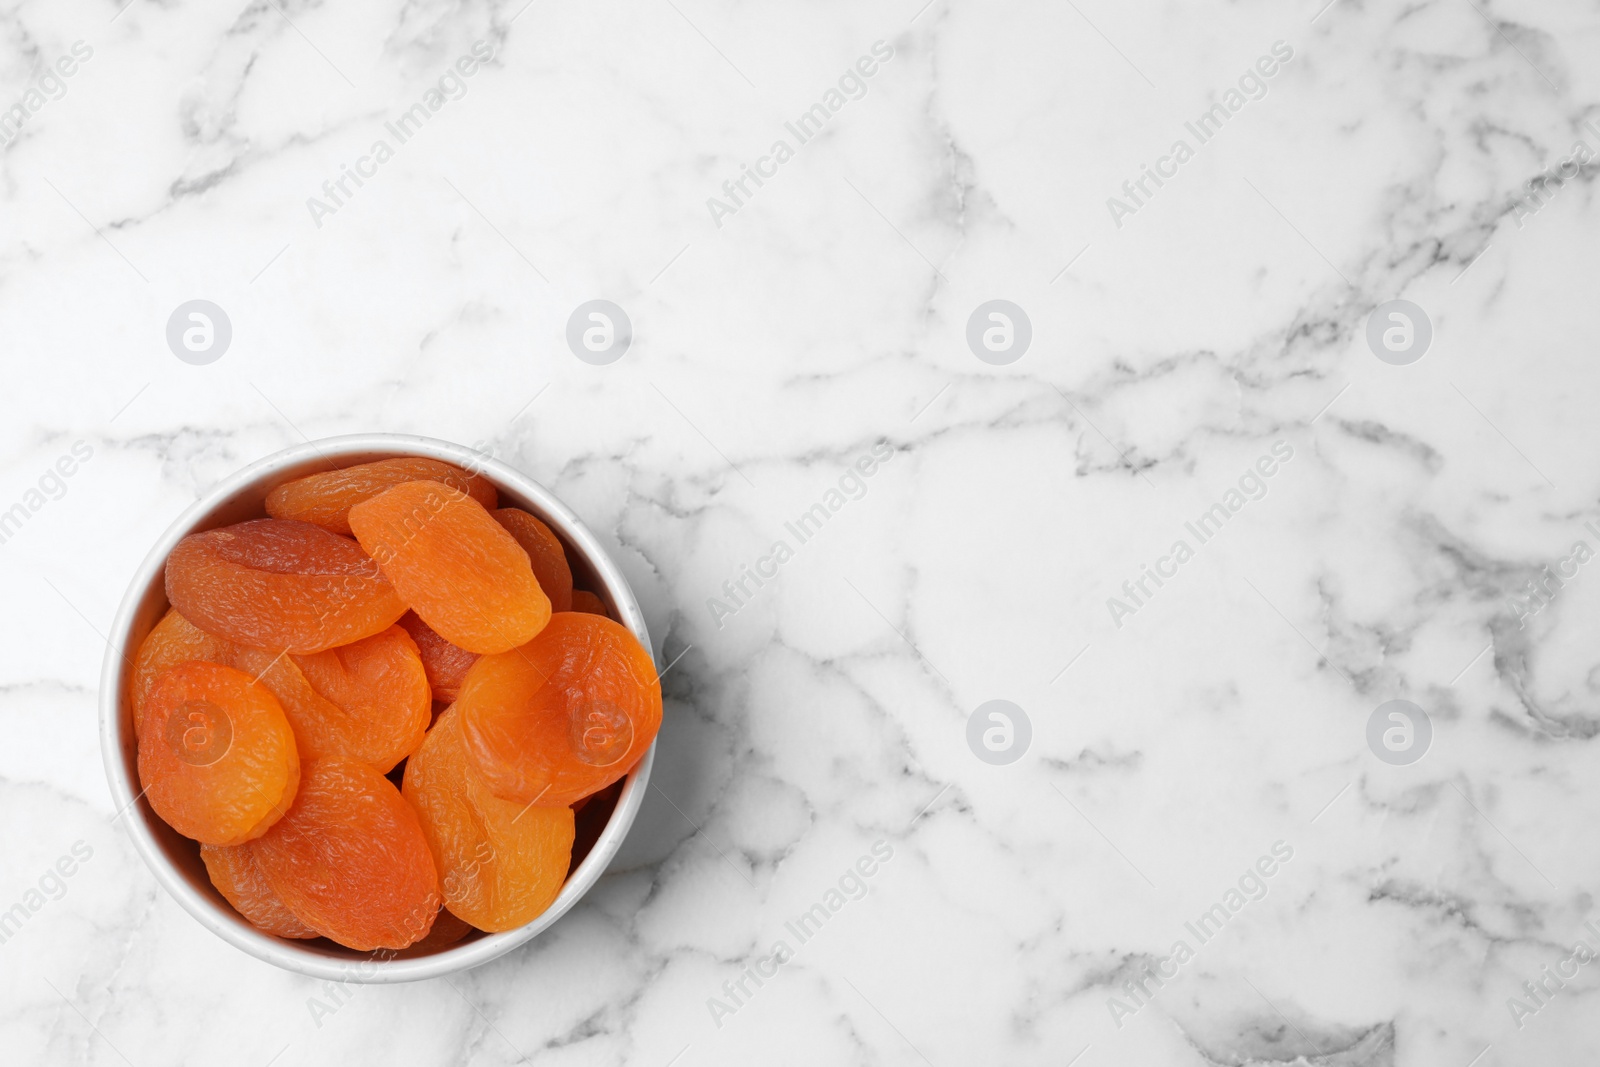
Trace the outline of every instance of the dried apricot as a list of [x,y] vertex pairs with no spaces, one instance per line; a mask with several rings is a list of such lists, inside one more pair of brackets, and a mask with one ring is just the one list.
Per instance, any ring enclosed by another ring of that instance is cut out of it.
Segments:
[[321,935],[300,921],[271,888],[250,850],[244,846],[223,846],[201,845],[200,853],[212,883],[233,908],[259,929],[277,936],[296,939],[310,939]]
[[405,611],[405,604],[374,563],[353,541],[309,523],[278,519],[258,519],[183,537],[170,556],[166,568],[166,594],[174,608],[201,630],[249,647],[312,653],[352,642],[389,628]]
[[438,634],[464,650],[481,654],[503,652],[529,641],[550,620],[550,603],[533,573],[529,557],[512,536],[476,500],[439,482],[418,481],[401,484],[352,507],[349,518],[356,537],[408,605]]
[[448,485],[471,496],[489,510],[497,505],[497,490],[485,478],[444,462],[420,457],[388,459],[306,476],[278,486],[269,493],[265,502],[266,512],[273,517],[310,522],[340,534],[351,534],[348,513],[351,507],[396,485],[410,481],[428,480]]
[[129,695],[136,737],[142,736],[142,714],[156,678],[165,671],[184,662],[199,661],[228,664],[232,643],[206,633],[189,622],[175,609],[170,609],[144,639],[136,654],[129,685]]
[[460,648],[443,639],[413,612],[409,612],[400,619],[399,623],[411,636],[418,648],[434,700],[447,704],[454,701],[467,671],[479,656]]
[[482,657],[469,672],[454,707],[461,713],[463,738],[472,762],[497,796],[518,802],[563,807],[622,778],[645,753],[660,727],[662,708],[660,687],[651,656],[624,627],[601,616],[576,612],[558,613],[534,640],[510,652]]
[[242,671],[212,663],[186,662],[158,675],[148,697],[138,752],[138,774],[152,807],[175,831],[206,844],[230,846],[259,836],[278,820],[295,797],[300,769],[294,738],[280,704],[273,694]]
[[604,602],[594,593],[582,590],[575,590],[572,595],[571,611],[593,614],[609,617],[609,613],[606,608]]
[[[292,657],[311,687],[343,712],[338,749],[386,772],[421,745],[431,718],[432,695],[418,647],[405,630],[397,625],[368,638],[319,653]],[[334,746],[316,747],[308,758],[318,758],[325,754],[340,754]]]
[[555,612],[571,610],[573,579],[563,546],[552,530],[539,519],[527,512],[514,508],[500,508],[491,514],[517,541],[529,556],[533,571]]
[[433,950],[449,946],[460,941],[474,930],[472,926],[442,907],[437,913],[432,928],[424,938],[412,946],[413,950]]
[[340,944],[361,951],[404,948],[427,936],[441,903],[436,867],[416,813],[390,781],[368,764],[343,756],[308,762],[301,786],[287,814],[249,847],[273,890],[303,923]]
[[450,912],[481,930],[500,932],[522,926],[543,912],[556,898],[567,875],[574,835],[574,817],[570,808],[525,805],[495,797],[471,766],[459,730],[459,712],[454,708],[442,714],[421,748],[407,763],[403,794],[418,813],[439,870],[445,903]]
[[359,759],[386,773],[419,746],[432,712],[420,659],[413,648],[395,638],[409,639],[395,626],[388,631],[341,648],[304,657],[278,654],[235,646],[229,663],[258,677],[279,699],[293,729],[299,750],[305,761],[343,755]]

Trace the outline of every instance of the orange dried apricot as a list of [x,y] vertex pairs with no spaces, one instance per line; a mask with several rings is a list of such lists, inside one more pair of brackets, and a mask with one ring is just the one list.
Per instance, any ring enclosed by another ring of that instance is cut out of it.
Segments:
[[543,912],[555,900],[567,875],[574,835],[574,817],[570,808],[525,805],[495,797],[470,764],[459,730],[459,712],[452,708],[441,715],[421,748],[407,763],[402,793],[418,813],[441,876],[444,900],[450,912],[479,929],[496,933],[522,926]]
[[447,704],[454,701],[467,671],[479,656],[460,648],[443,639],[413,612],[409,612],[400,619],[399,623],[410,635],[418,648],[434,700]]
[[609,613],[606,608],[604,602],[594,593],[582,590],[575,590],[572,595],[571,611],[593,614],[609,617]]
[[[344,712],[340,742],[344,754],[365,760],[384,773],[421,746],[431,718],[432,698],[424,664],[416,644],[405,630],[397,625],[368,638],[319,653],[292,657],[313,690]],[[318,746],[308,758],[340,753]]]
[[309,927],[344,946],[362,951],[404,948],[422,939],[430,931],[441,902],[436,867],[416,813],[390,781],[368,764],[343,756],[307,762],[301,786],[289,811],[262,836],[248,845],[271,887],[290,910]]
[[271,888],[250,850],[244,846],[223,846],[201,845],[200,852],[212,884],[238,912],[259,929],[277,936],[296,939],[310,939],[321,935],[300,921]]
[[549,527],[530,513],[516,508],[500,508],[491,514],[517,541],[529,556],[533,571],[555,612],[571,610],[573,578],[561,542]]
[[624,627],[606,618],[584,612],[558,613],[534,640],[510,652],[482,657],[469,672],[454,707],[461,713],[463,739],[474,765],[496,795],[517,802],[563,807],[622,778],[644,756],[660,726],[662,711],[660,687],[651,656]]
[[138,774],[153,809],[175,830],[204,844],[232,845],[260,836],[281,817],[295,796],[301,768],[292,732],[279,702],[268,689],[234,668],[203,662],[186,662],[159,674],[149,693],[138,751]]
[[351,507],[396,485],[410,481],[428,480],[448,485],[471,496],[489,510],[497,505],[498,492],[485,478],[444,462],[420,457],[387,459],[307,476],[279,485],[268,494],[265,503],[267,513],[274,518],[294,519],[313,523],[340,534],[352,534],[347,515]]
[[431,696],[418,649],[398,626],[345,646],[305,656],[294,656],[241,646],[198,630],[174,610],[169,612],[140,646],[130,686],[136,734],[142,737],[141,715],[157,673],[181,662],[202,661],[242,670],[273,692],[289,721],[300,757],[306,760],[341,754],[361,759],[386,772],[419,747],[431,717]]
[[438,634],[464,650],[481,654],[507,651],[532,639],[550,620],[550,602],[533,573],[529,557],[512,536],[476,500],[439,482],[418,481],[401,484],[352,507],[349,516],[354,534],[407,604]]
[[206,633],[194,626],[175,609],[170,609],[142,641],[136,654],[129,684],[129,695],[136,737],[142,736],[142,714],[156,678],[163,672],[184,662],[199,661],[227,664],[232,643]]
[[310,523],[278,519],[258,519],[187,536],[176,546],[166,565],[166,593],[173,607],[203,631],[249,647],[311,653],[346,644],[385,630],[403,614],[406,606],[372,560],[354,542]]
[[431,702],[420,658],[405,632],[393,626],[382,633],[339,648],[307,656],[292,656],[234,646],[229,663],[254,675],[278,697],[289,720],[302,758],[308,760],[344,755],[367,762],[385,774],[420,745],[431,716]]

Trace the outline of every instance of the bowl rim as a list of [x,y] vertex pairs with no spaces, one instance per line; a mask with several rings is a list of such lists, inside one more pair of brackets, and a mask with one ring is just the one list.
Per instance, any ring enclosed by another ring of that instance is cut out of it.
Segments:
[[195,888],[168,858],[151,825],[156,816],[130,774],[125,747],[132,720],[122,714],[122,695],[134,650],[129,639],[138,613],[153,584],[163,581],[165,562],[178,541],[225,502],[287,468],[320,459],[335,468],[341,459],[416,456],[444,461],[483,474],[503,492],[522,497],[589,565],[617,616],[655,659],[644,617],[621,570],[583,522],[549,490],[520,471],[476,449],[438,439],[409,434],[363,433],[310,440],[276,451],[249,464],[210,488],[171,523],[133,574],[112,625],[102,666],[99,697],[101,750],[117,820],[123,818],[137,851],[165,890],[202,925],[239,950],[285,970],[344,983],[387,984],[435,978],[480,966],[533,939],[554,924],[596,883],[618,851],[642,804],[656,752],[656,742],[627,776],[613,812],[587,857],[568,877],[554,903],[530,923],[511,931],[495,933],[424,956],[388,959],[353,952],[347,957],[316,951],[257,930],[235,913]]

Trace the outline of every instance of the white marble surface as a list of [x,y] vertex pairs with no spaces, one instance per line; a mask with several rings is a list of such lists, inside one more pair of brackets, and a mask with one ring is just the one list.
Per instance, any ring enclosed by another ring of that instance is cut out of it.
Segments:
[[[34,1064],[747,1064],[1578,1064],[1600,1058],[1593,965],[1538,1004],[1522,990],[1596,927],[1600,569],[1584,564],[1543,610],[1519,622],[1515,591],[1596,535],[1596,165],[1530,210],[1523,184],[1600,138],[1600,10],[1575,0],[1134,4],[954,0],[766,5],[709,2],[198,3],[18,0],[0,14],[0,83],[27,117],[0,155],[1,509],[21,503],[27,520],[0,548],[0,911],[21,903],[28,920],[0,948],[0,1060]],[[565,497],[617,554],[673,667],[655,785],[622,856],[588,899],[530,947],[454,981],[360,990],[331,1017],[314,1019],[315,985],[224,946],[164,895],[114,824],[94,727],[100,638],[145,547],[189,502],[242,464],[307,437],[375,429],[482,442]],[[880,440],[893,457],[728,618],[707,605]],[[591,367],[562,342],[568,314],[593,297],[624,306],[636,335],[620,362]],[[1367,348],[1368,313],[1397,297],[1425,308],[1435,335],[1422,361],[1393,367]],[[963,336],[976,305],[1000,297],[1026,309],[1034,341],[1010,366],[979,362]],[[1398,697],[1427,710],[1433,745],[1411,766],[1381,763],[1364,738],[1373,709]],[[222,359],[189,366],[167,349],[167,317],[191,298],[221,305],[234,332]],[[967,747],[967,716],[991,698],[1024,708],[1033,736],[1020,760],[993,767]],[[879,40],[894,53],[807,145],[785,131]],[[1279,441],[1293,453],[1206,545],[1184,530]],[[1278,42],[1293,53],[1204,145],[1185,129]],[[385,131],[478,42],[492,57],[403,144]],[[892,854],[804,945],[787,929],[879,841]],[[1182,137],[1194,152],[1129,215],[1106,205]],[[1184,538],[1194,553],[1115,622],[1106,602]],[[737,1004],[721,989],[782,940],[793,957]],[[1228,892],[1275,843],[1292,852],[1250,901]],[[706,203],[758,162],[771,174],[729,213]],[[326,214],[306,204],[358,163],[372,175]],[[67,80],[31,86],[80,40],[92,53]],[[1145,1003],[1124,989],[1149,965],[1178,973]],[[42,474],[80,440],[93,455],[60,484]],[[1203,944],[1185,926],[1221,902],[1229,922]],[[794,158],[760,162],[785,137]]]

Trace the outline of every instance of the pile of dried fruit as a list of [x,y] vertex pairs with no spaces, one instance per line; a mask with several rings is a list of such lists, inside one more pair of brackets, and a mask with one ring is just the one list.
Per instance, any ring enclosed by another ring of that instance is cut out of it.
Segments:
[[212,882],[237,911],[263,931],[289,938],[321,937],[363,951],[448,943],[475,929],[500,932],[524,925],[552,904],[568,874],[575,838],[574,809],[627,774],[650,747],[662,720],[659,682],[650,656],[589,592],[577,591],[560,540],[539,519],[516,508],[497,508],[497,491],[485,479],[439,461],[406,457],[292,480],[270,492],[266,517],[186,536],[167,559],[165,582],[171,609],[141,644],[127,696],[138,740],[138,772],[151,808],[176,831],[197,841]]

